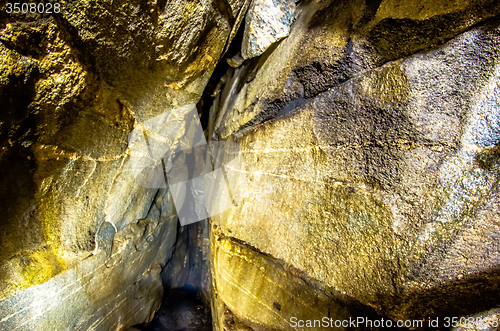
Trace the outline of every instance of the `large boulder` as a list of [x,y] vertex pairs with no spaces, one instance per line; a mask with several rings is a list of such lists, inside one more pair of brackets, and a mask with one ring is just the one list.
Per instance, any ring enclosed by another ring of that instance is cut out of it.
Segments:
[[[248,61],[230,73],[219,102],[214,104],[212,138],[239,142],[244,156],[248,181],[248,196],[234,208],[212,219],[214,306],[226,309],[244,325],[276,329],[294,329],[288,321],[294,312],[294,300],[303,297],[284,295],[274,268],[267,265],[278,263],[292,274],[314,279],[302,287],[329,293],[333,291],[395,320],[422,319],[434,316],[463,316],[494,308],[499,302],[499,239],[500,121],[500,18],[500,4],[492,1],[384,1],[312,1],[298,4],[296,19],[289,36],[259,58]],[[249,285],[248,274],[260,282],[275,282],[277,287]],[[273,309],[268,291],[274,291],[282,309]],[[260,317],[256,312],[270,310],[273,317]],[[219,331],[223,329],[224,319],[220,316]],[[246,301],[237,303],[238,295]]]
[[127,146],[129,133],[136,126],[150,118],[176,107],[198,102],[209,78],[244,16],[249,1],[235,0],[221,3],[212,1],[60,1],[58,14],[8,14],[3,10],[0,16],[0,97],[3,103],[0,118],[0,207],[3,217],[0,226],[0,329],[33,330],[77,329],[116,330],[147,321],[158,307],[163,294],[160,272],[171,255],[177,232],[175,211],[168,191],[141,187],[135,183]]

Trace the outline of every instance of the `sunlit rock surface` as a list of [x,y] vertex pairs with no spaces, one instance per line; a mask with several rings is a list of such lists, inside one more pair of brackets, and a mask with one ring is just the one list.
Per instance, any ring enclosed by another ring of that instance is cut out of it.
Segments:
[[218,317],[214,322],[215,329],[245,329],[245,325],[257,330],[263,326],[267,329],[274,329],[279,330],[290,329],[290,319],[295,318],[299,320],[321,320],[328,316],[342,320],[355,319],[359,317],[376,318],[375,312],[349,297],[335,290],[316,288],[317,282],[306,274],[292,266],[255,251],[251,248],[229,239],[214,237],[212,243],[214,266],[213,275],[217,288],[213,295],[213,315]]
[[54,16],[44,15],[7,14],[2,7],[0,18],[0,97],[2,104],[0,115],[0,207],[3,217],[0,223],[0,330],[19,330],[117,330],[149,320],[159,306],[163,293],[160,274],[172,253],[177,231],[177,218],[168,190],[142,188],[135,183],[127,148],[127,137],[135,126],[170,109],[198,101],[212,72],[243,18],[248,2],[236,0],[222,3],[210,1],[60,1],[62,12]]
[[416,53],[434,48],[473,26],[498,14],[500,6],[496,1],[456,1],[453,6],[447,1],[407,1],[403,4],[399,1],[384,1],[368,2],[357,0],[339,3],[335,1],[315,1],[300,3],[297,7],[291,34],[276,46],[273,52],[239,68],[228,81],[217,109],[216,132],[221,139],[242,128],[256,125],[277,116],[288,112],[320,93],[340,84],[363,72],[380,66],[388,62],[409,56]]
[[262,54],[274,43],[280,40],[288,35],[294,18],[295,10],[295,0],[253,0],[250,6],[245,21],[245,29],[241,51],[243,59],[253,58]]
[[[460,0],[296,1],[288,0],[114,1],[60,1],[63,11],[56,16],[0,13],[0,212],[0,330],[122,330],[151,320],[161,301],[164,287],[199,286],[212,305],[215,330],[291,330],[291,319],[347,319],[351,317],[409,319],[449,316],[491,319],[498,315],[500,272],[499,158],[500,124],[500,3],[496,0]],[[209,100],[208,139],[239,143],[245,166],[231,168],[248,179],[246,193],[232,199],[232,208],[206,222],[180,229],[169,189],[145,188],[136,183],[127,139],[135,127],[169,110],[193,103],[204,109]],[[235,68],[217,67],[213,97],[198,103],[218,62]],[[213,268],[206,270],[206,257]]]
[[109,251],[101,251],[93,256],[75,264],[75,266],[40,285],[31,287],[11,297],[0,302],[0,324],[4,329],[29,330],[52,330],[57,328],[83,330],[119,330],[125,327],[150,320],[161,303],[163,287],[159,274],[164,264],[172,254],[172,247],[175,243],[177,218],[167,213],[172,207],[172,202],[162,206],[153,205],[147,218],[130,224],[110,238],[113,244],[112,248],[108,245]]
[[[276,318],[260,317],[259,311],[268,312],[270,306],[260,288],[248,285],[249,266],[226,262],[220,247],[242,243],[260,258],[238,258],[251,263],[267,280],[277,277],[278,271],[266,265],[273,260],[317,281],[303,286],[326,292],[332,289],[393,319],[420,319],[432,316],[469,316],[499,305],[500,228],[498,210],[500,118],[499,96],[500,6],[494,1],[393,1],[363,2],[312,1],[299,4],[290,35],[269,53],[230,72],[219,100],[212,109],[215,118],[212,138],[238,142],[243,152],[249,183],[249,196],[233,209],[212,219],[213,245],[214,306],[226,309],[244,325],[254,328],[255,323],[267,329],[291,329],[291,325]],[[285,298],[278,315],[287,317],[296,314],[290,306],[296,298]],[[218,331],[224,328],[222,318],[218,323]],[[276,286],[274,295],[279,298],[280,287]]]

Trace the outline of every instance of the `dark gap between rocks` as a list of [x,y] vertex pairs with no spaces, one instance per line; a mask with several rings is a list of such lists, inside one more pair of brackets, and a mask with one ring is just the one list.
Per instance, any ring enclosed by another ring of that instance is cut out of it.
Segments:
[[187,285],[186,286],[170,290],[170,292],[152,321],[149,325],[136,326],[135,328],[142,331],[208,331],[212,330],[212,321],[210,308],[203,304],[199,294],[199,288]]
[[[161,273],[165,292],[162,305],[150,323],[133,326],[131,330],[152,331],[205,331],[212,330],[212,322],[210,306],[207,298],[202,298],[210,276],[209,263],[205,260],[208,251],[207,220],[185,226],[178,225],[177,237],[172,256],[167,262]],[[233,58],[239,54],[243,38],[244,24],[242,24],[225,55],[217,65],[211,77],[197,106],[201,124],[206,134],[208,133],[209,117],[210,110],[216,98],[216,94],[220,92],[225,83],[228,70],[232,70],[227,60]]]
[[241,47],[243,40],[245,23],[242,23],[225,54],[215,68],[209,81],[206,86],[201,98],[197,105],[197,109],[200,116],[200,121],[203,128],[206,133],[206,138],[207,138],[210,110],[215,101],[216,97],[223,88],[226,82],[228,72],[234,69],[228,64],[228,60],[240,54]]
[[206,259],[208,250],[207,220],[183,226],[178,225],[176,240],[171,258],[166,263],[161,273],[164,290],[163,302],[151,322],[135,326],[128,331],[136,330],[147,331],[176,331],[180,330],[191,331],[198,330],[203,331],[212,329],[212,324],[210,307],[206,293],[209,282],[210,272],[208,268],[209,263]]

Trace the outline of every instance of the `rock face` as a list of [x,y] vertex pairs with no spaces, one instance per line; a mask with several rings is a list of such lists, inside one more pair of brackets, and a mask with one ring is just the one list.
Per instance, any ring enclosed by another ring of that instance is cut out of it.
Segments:
[[4,216],[0,224],[0,330],[35,330],[75,329],[86,330],[117,330],[149,320],[160,304],[163,292],[160,273],[172,254],[177,232],[177,220],[168,189],[144,189],[135,184],[127,148],[127,137],[134,127],[152,117],[173,108],[198,101],[211,74],[243,18],[248,2],[236,0],[227,2],[139,1],[60,1],[60,14],[7,14],[2,3],[0,42],[0,97],[2,104],[0,119],[0,209]]
[[[264,56],[245,63],[227,74],[227,81],[212,109],[214,138],[239,142],[244,156],[249,184],[248,197],[231,210],[212,219],[212,269],[214,289],[213,303],[218,310],[216,324],[218,331],[236,324],[255,329],[292,329],[290,317],[297,317],[309,308],[297,308],[297,302],[315,302],[319,313],[327,306],[305,292],[315,291],[375,309],[376,313],[395,319],[422,319],[431,316],[465,316],[494,308],[499,302],[499,217],[500,67],[500,5],[492,1],[382,1],[310,1],[299,4],[290,35]],[[338,318],[368,314],[352,308],[343,312],[335,306]],[[228,316],[238,321],[228,324]],[[347,308],[348,303],[333,299]],[[291,285],[301,283],[300,290]]]
[[243,59],[249,59],[261,55],[274,43],[287,36],[288,36],[295,12],[295,0],[254,0],[251,4],[245,19],[245,28],[242,47],[241,50]]
[[[0,14],[0,211],[0,330],[121,330],[151,320],[161,301],[164,287],[199,286],[211,301],[215,330],[300,330],[299,320],[346,320],[350,318],[409,320],[466,316],[488,322],[498,318],[500,268],[500,3],[496,0],[352,0],[260,0],[188,1],[160,0],[60,1],[60,14]],[[208,108],[206,133],[210,139],[238,143],[244,159],[247,190],[239,199],[232,198],[234,206],[209,221],[180,229],[169,188],[143,188],[135,182],[128,141],[129,134],[144,122],[169,110],[199,102],[207,85],[214,87],[213,99],[203,99],[198,108]],[[204,268],[208,253],[211,270]],[[411,328],[422,329],[424,324],[411,324]]]

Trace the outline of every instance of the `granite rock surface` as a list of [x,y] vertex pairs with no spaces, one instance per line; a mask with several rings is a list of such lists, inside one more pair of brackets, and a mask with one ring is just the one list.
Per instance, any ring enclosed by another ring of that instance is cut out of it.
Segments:
[[294,19],[295,11],[295,0],[253,0],[249,8],[245,21],[245,28],[241,50],[242,57],[246,60],[261,55],[274,43],[288,36],[292,24]]
[[[298,296],[283,298],[278,312],[265,300],[262,288],[248,285],[248,274],[258,269],[264,279],[274,279],[282,272],[266,266],[271,260],[286,266],[290,272],[315,281],[303,286],[327,293],[333,291],[394,320],[421,319],[431,316],[478,316],[498,305],[500,252],[497,242],[500,234],[498,211],[500,116],[499,96],[500,8],[497,3],[488,1],[405,1],[349,1],[308,1],[297,5],[296,19],[288,36],[262,56],[227,71],[225,84],[212,108],[213,124],[211,139],[239,142],[245,160],[249,196],[231,210],[212,219],[214,306],[226,309],[244,325],[253,329],[292,329],[285,321],[294,314],[293,305]],[[259,258],[229,252],[234,245],[243,245]],[[229,263],[221,252],[238,261]],[[243,291],[247,301],[237,303]],[[217,329],[225,329],[221,319]]]
[[143,188],[135,183],[127,148],[128,136],[134,127],[155,116],[176,107],[198,102],[208,80],[243,18],[249,2],[234,0],[225,2],[205,1],[62,1],[57,2],[62,10],[55,14],[6,14],[6,1],[0,1],[0,96],[2,107],[0,114],[0,209],[3,215],[0,227],[0,329],[19,330],[119,330],[150,320],[161,302],[163,291],[160,273],[166,266],[175,249],[177,222],[169,190]]
[[[461,316],[490,320],[498,316],[500,249],[499,186],[500,172],[500,2],[492,0],[457,0],[297,1],[279,0],[171,1],[160,0],[60,1],[60,14],[0,14],[0,211],[0,330],[120,330],[151,321],[161,302],[164,287],[199,286],[211,304],[215,330],[292,330],[290,319],[346,319],[359,317],[421,320],[428,317]],[[143,188],[135,183],[128,147],[128,135],[138,125],[173,108],[199,102],[213,75],[215,90],[198,104],[200,109],[210,108],[206,133],[209,139],[238,142],[245,162],[246,193],[232,208],[206,222],[178,230],[175,209],[168,189]],[[207,257],[212,270],[204,267]]]

